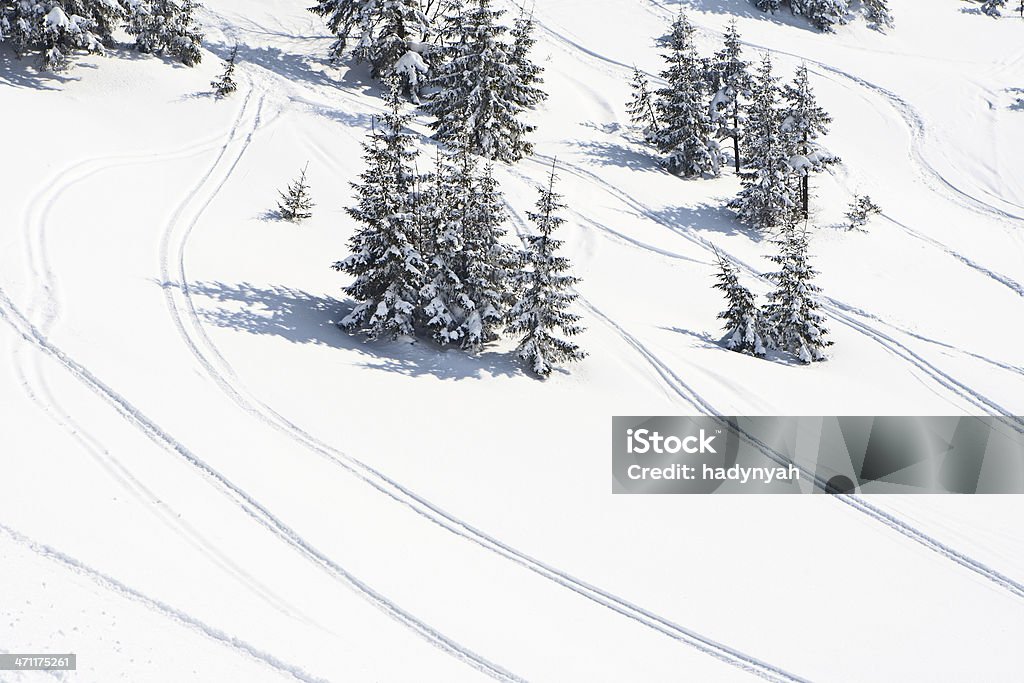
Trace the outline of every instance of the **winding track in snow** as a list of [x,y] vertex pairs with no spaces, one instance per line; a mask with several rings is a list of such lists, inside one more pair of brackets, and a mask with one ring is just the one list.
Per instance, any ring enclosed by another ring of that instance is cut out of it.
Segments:
[[[329,558],[247,493],[188,449],[135,406],[49,340],[14,303],[4,290],[0,287],[0,318],[15,330],[18,336],[52,359],[160,447],[196,468],[210,484],[231,500],[254,521],[298,552],[313,564],[344,584],[393,619],[418,634],[434,646],[484,674],[501,681],[521,681],[521,678],[454,641],[392,602]],[[237,136],[235,127],[209,171],[189,195],[182,207],[196,197],[207,182],[220,167]],[[260,124],[259,110],[231,168],[237,164]]]
[[277,672],[306,683],[328,683],[323,679],[314,677],[300,667],[286,663],[276,657],[253,646],[245,641],[229,635],[211,626],[181,610],[148,596],[116,579],[97,570],[64,553],[49,546],[37,542],[4,524],[0,524],[0,532],[14,543],[25,548],[38,555],[92,581],[102,587],[130,601],[141,604],[150,610],[167,617],[217,643],[230,648]]

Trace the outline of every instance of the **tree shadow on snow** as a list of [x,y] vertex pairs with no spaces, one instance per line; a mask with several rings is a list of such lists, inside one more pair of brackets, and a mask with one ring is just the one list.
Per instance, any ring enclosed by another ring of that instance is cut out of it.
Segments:
[[44,90],[60,90],[59,85],[80,79],[70,76],[66,73],[56,73],[38,70],[39,59],[38,55],[28,55],[19,58],[12,49],[5,45],[0,45],[0,84],[16,87]]
[[755,19],[781,25],[793,27],[816,33],[816,29],[803,19],[792,15],[788,8],[782,8],[774,13],[764,12],[758,9],[748,0],[662,0],[661,5],[667,8],[677,8],[682,11],[693,11],[727,15],[747,19]]
[[[364,357],[363,367],[402,374],[410,377],[428,375],[451,380],[480,379],[486,376],[518,376],[526,374],[511,354],[495,351],[486,351],[473,355],[454,349],[441,349],[427,341],[369,341],[341,330],[337,324],[351,309],[353,304],[287,287],[262,287],[247,283],[196,282],[189,285],[189,290],[197,300],[198,313],[202,322],[218,327],[259,335],[276,336],[296,344],[311,344],[352,351]],[[162,283],[162,287],[179,287],[178,283]]]
[[1009,108],[1015,111],[1024,111],[1024,88],[1008,88],[1007,92],[1013,96],[1017,96],[1017,100]]
[[667,173],[654,155],[641,152],[631,147],[622,144],[603,142],[582,141],[573,143],[575,147],[579,148],[589,159],[602,166],[611,166],[640,171],[647,171]]
[[[727,348],[721,339],[707,333],[700,333],[687,329],[675,327],[662,327],[661,329],[688,337],[698,342],[694,347],[721,351],[727,353],[738,353]],[[774,350],[769,350],[764,358],[757,359],[788,366],[805,366],[794,355],[785,352]],[[748,354],[741,354],[753,358],[757,358]]]
[[731,209],[721,205],[702,204],[695,207],[673,206],[650,210],[658,223],[682,235],[698,231],[708,231],[728,235],[743,235],[755,242],[761,242],[765,236],[757,230],[739,223]]

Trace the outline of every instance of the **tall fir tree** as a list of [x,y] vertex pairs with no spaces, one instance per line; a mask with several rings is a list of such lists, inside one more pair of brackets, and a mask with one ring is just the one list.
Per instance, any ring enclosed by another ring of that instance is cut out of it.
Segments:
[[735,172],[740,172],[742,162],[741,143],[745,121],[743,98],[749,97],[752,80],[748,63],[742,59],[742,40],[738,29],[737,22],[734,20],[729,23],[724,36],[724,45],[711,61],[712,86],[715,92],[711,108],[713,122],[717,129],[717,138],[732,140]]
[[490,0],[475,0],[474,6],[462,15],[459,27],[460,41],[452,49],[453,57],[440,68],[432,82],[438,90],[423,108],[436,119],[432,124],[435,139],[449,143],[467,134],[471,151],[489,159],[512,163],[532,154],[533,146],[526,138],[535,128],[521,119],[544,95],[530,83],[536,82],[537,74],[524,69],[522,63],[513,59],[516,45],[510,45],[502,39],[507,29],[498,22],[505,11],[492,8]]
[[646,137],[653,137],[659,129],[659,124],[647,77],[635,66],[632,83],[632,94],[630,102],[626,105],[631,122],[642,127]]
[[788,161],[792,156],[787,137],[783,134],[780,104],[780,91],[769,54],[765,54],[753,81],[748,111],[746,168],[740,175],[743,189],[729,205],[736,210],[739,220],[761,231],[769,231],[791,220],[797,207],[796,194],[791,181],[793,170]]
[[730,350],[758,357],[764,357],[771,342],[764,317],[757,305],[753,293],[739,282],[736,266],[719,254],[715,288],[723,292],[727,301],[728,308],[717,317],[724,321],[725,334],[721,342]]
[[657,91],[658,98],[656,103],[661,125],[653,140],[659,150],[667,155],[666,165],[672,173],[686,177],[718,174],[721,166],[721,150],[713,135],[711,116],[707,103],[706,82],[703,60],[699,56],[694,39],[695,28],[681,12],[674,22],[669,36],[661,41],[666,50],[664,58],[668,65],[662,76],[667,82],[665,87]]
[[795,355],[804,364],[828,359],[824,350],[832,345],[819,302],[820,288],[812,282],[819,273],[809,264],[807,232],[790,223],[783,230],[781,236],[773,241],[779,252],[769,258],[780,269],[766,276],[776,287],[770,294],[765,311],[775,347]]
[[809,71],[805,63],[798,68],[793,82],[784,87],[782,93],[785,103],[782,113],[782,130],[789,140],[788,145],[793,154],[790,165],[799,181],[799,217],[806,219],[810,213],[810,176],[839,160],[818,143],[820,137],[827,135],[832,118],[818,103],[810,82]]
[[527,236],[523,258],[523,268],[516,275],[516,289],[519,293],[519,299],[510,311],[507,331],[520,339],[516,352],[540,378],[547,377],[559,363],[581,361],[587,355],[576,344],[561,336],[572,337],[584,331],[578,323],[582,318],[568,310],[578,296],[571,290],[580,279],[568,274],[570,264],[568,259],[557,254],[562,242],[552,236],[565,221],[558,214],[565,207],[555,189],[556,175],[553,167],[547,187],[541,188],[536,210],[527,214],[537,229],[537,235]]
[[198,6],[191,0],[132,0],[127,3],[128,11],[127,32],[135,36],[136,40],[135,46],[140,52],[171,56],[178,59],[187,66],[193,66],[201,62],[202,56],[201,47],[203,36],[195,20],[194,13]]
[[318,0],[310,11],[322,17],[336,38],[330,49],[331,56],[338,62],[350,48],[357,62],[369,63],[373,77],[388,81],[395,76],[400,79],[407,93],[415,98],[427,69],[424,53],[427,49],[424,43],[430,30],[430,20],[420,6],[420,0]]
[[544,68],[533,62],[530,55],[537,41],[535,35],[535,22],[532,14],[526,14],[525,9],[514,22],[510,33],[512,40],[509,60],[518,77],[507,81],[508,88],[505,94],[505,98],[528,108],[533,108],[547,99],[547,95],[541,88],[544,81],[542,74]]
[[393,81],[388,103],[388,111],[363,147],[366,165],[359,182],[354,184],[357,202],[346,211],[359,225],[349,242],[350,256],[334,264],[335,269],[355,278],[344,290],[356,301],[356,307],[341,321],[341,327],[351,332],[362,332],[371,338],[393,338],[415,334],[421,293],[424,283],[425,263],[420,250],[422,218],[419,202],[420,178],[415,166],[418,153],[414,135],[406,129],[411,117],[402,112],[400,84]]

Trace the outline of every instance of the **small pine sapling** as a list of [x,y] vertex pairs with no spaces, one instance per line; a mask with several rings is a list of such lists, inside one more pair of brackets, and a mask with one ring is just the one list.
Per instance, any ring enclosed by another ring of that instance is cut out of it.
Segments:
[[233,77],[235,69],[238,49],[236,44],[229,58],[225,63],[225,68],[221,76],[211,82],[216,99],[222,99],[237,91],[237,85]]
[[297,223],[312,217],[311,209],[315,206],[309,194],[309,185],[306,178],[308,164],[303,169],[297,179],[289,185],[286,192],[279,192],[281,199],[278,204],[278,211],[281,218],[288,221]]
[[846,216],[849,221],[847,230],[862,230],[873,216],[881,214],[882,210],[868,195],[856,195],[847,212]]
[[728,302],[728,308],[717,316],[724,321],[725,334],[721,341],[728,350],[764,358],[771,341],[767,332],[767,325],[751,291],[740,283],[736,266],[718,253],[718,263],[719,267],[714,288],[723,292]]

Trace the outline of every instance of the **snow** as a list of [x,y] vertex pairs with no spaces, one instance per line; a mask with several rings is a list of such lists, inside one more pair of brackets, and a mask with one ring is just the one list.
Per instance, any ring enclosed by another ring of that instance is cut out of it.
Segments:
[[[1024,305],[1024,128],[1010,88],[1022,88],[1020,22],[962,13],[958,0],[892,0],[897,27],[886,36],[858,22],[824,36],[786,13],[764,16],[743,0],[547,0],[534,8],[547,99],[532,117],[537,156],[496,170],[519,232],[556,157],[568,222],[558,232],[576,275],[587,359],[540,383],[517,361],[512,338],[475,356],[410,340],[367,342],[338,331],[345,278],[333,270],[355,225],[344,211],[361,164],[359,145],[384,104],[366,69],[330,66],[331,36],[303,4],[274,0],[209,0],[200,16],[212,52],[193,70],[153,57],[81,56],[72,72],[51,79],[16,61],[4,62],[0,100],[10,131],[1,175],[6,219],[0,224],[0,399],[5,483],[0,496],[0,642],[6,651],[76,651],[82,671],[63,680],[141,681],[282,680],[469,681],[490,677],[547,681],[699,680],[988,681],[1017,679],[1024,626],[1024,502],[1018,497],[883,497],[859,508],[828,497],[612,497],[607,455],[610,416],[651,414],[1024,414],[1024,348],[1011,326]],[[825,146],[844,161],[816,177],[811,252],[824,294],[831,360],[805,367],[729,352],[720,346],[714,248],[738,264],[741,280],[764,300],[772,246],[736,223],[723,206],[739,187],[729,168],[717,179],[685,181],[666,173],[627,120],[632,66],[651,76],[664,68],[654,45],[681,6],[689,9],[703,55],[712,53],[729,19],[737,18],[752,62],[767,47],[785,80],[806,60],[818,100],[835,118]],[[315,211],[301,226],[266,219],[281,189],[308,160]],[[215,102],[207,87],[238,42],[237,94]],[[845,230],[844,212],[858,193],[884,207],[863,232]]]

